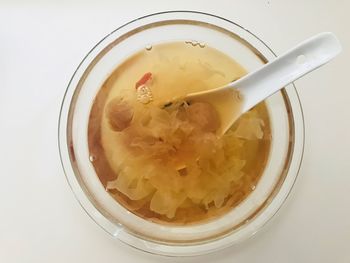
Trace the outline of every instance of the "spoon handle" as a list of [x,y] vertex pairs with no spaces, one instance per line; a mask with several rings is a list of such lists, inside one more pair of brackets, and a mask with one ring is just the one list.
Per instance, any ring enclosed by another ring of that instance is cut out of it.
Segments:
[[335,35],[329,32],[324,32],[308,39],[274,60],[266,64],[261,68],[248,74],[240,79],[229,84],[226,88],[234,88],[239,90],[243,98],[243,112],[247,111],[254,106],[279,90],[286,85],[296,80],[311,71],[321,66],[329,61],[337,55],[342,49],[338,40]]

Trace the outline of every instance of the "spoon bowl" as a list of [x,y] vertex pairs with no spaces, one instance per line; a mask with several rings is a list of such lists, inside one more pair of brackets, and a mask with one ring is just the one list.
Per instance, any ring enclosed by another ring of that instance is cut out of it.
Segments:
[[214,89],[201,92],[191,93],[182,98],[184,101],[198,101],[211,103],[217,111],[221,122],[221,127],[217,130],[218,135],[223,135],[241,115],[288,84],[294,81],[325,64],[341,52],[342,49],[339,41],[333,33],[325,32],[316,35],[306,40],[257,70],[248,74],[247,75],[224,86]]

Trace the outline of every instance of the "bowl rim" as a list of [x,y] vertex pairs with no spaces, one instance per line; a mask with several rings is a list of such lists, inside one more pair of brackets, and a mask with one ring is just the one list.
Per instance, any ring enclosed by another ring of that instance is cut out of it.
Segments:
[[[123,28],[140,20],[151,17],[167,14],[193,14],[206,16],[225,21],[238,27],[245,31],[259,42],[276,58],[276,55],[269,46],[253,33],[242,26],[234,22],[222,17],[204,12],[185,10],[175,10],[173,11],[166,11],[154,13],[140,17],[124,24],[102,38],[87,54],[82,60],[74,72],[65,91],[59,113],[58,130],[58,146],[61,164],[63,168],[66,179],[76,198],[85,211],[93,221],[108,233],[114,236],[118,236],[121,241],[129,245],[146,252],[154,254],[170,255],[175,256],[170,253],[162,251],[157,251],[157,249],[145,249],[145,247],[132,241],[127,237],[121,238],[118,231],[118,233],[112,233],[104,226],[99,222],[87,206],[87,200],[82,200],[81,194],[77,193],[76,185],[74,187],[75,182],[72,181],[72,177],[67,170],[67,159],[64,152],[65,150],[63,144],[68,142],[64,139],[65,125],[64,112],[66,103],[71,104],[71,99],[67,102],[69,90],[74,89],[75,91],[76,86],[72,86],[73,80],[76,76],[78,71],[86,60],[99,45],[106,39],[114,33]],[[294,83],[287,86],[292,93],[294,93],[296,105],[298,107],[301,129],[301,133],[297,136],[300,136],[299,157],[295,169],[295,175],[287,192],[274,212],[254,231],[244,238],[242,240],[246,239],[252,236],[268,222],[272,219],[274,215],[278,212],[289,195],[299,173],[304,153],[305,137],[305,130],[304,117],[300,99],[294,84]],[[220,249],[218,248],[208,251],[201,250],[197,253],[190,253],[185,251],[181,254],[174,254],[177,256],[184,256],[208,253]],[[287,100],[291,99],[290,98],[288,93]],[[294,122],[294,113],[292,119]],[[293,146],[292,152],[295,150]],[[293,159],[293,154],[292,154],[291,159]],[[69,148],[71,146],[65,145]]]

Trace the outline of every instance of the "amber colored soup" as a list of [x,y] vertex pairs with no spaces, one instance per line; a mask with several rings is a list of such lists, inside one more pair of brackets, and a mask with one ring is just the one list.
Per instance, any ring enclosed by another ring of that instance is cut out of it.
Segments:
[[[269,117],[265,103],[261,103],[248,112],[242,115],[223,136],[217,136],[218,124],[223,119],[211,120],[217,116],[222,116],[224,111],[229,118],[234,107],[224,101],[216,101],[213,97],[213,104],[220,115],[212,114],[204,120],[208,125],[204,126],[199,104],[188,103],[179,110],[164,104],[187,93],[217,88],[243,76],[247,72],[234,59],[213,48],[193,42],[171,42],[148,47],[132,55],[115,69],[101,87],[96,96],[91,109],[88,128],[88,143],[91,161],[98,177],[108,193],[120,204],[136,215],[155,223],[180,225],[200,223],[220,217],[241,203],[256,187],[269,157],[271,138]],[[144,76],[146,72],[151,72],[153,78],[145,84],[152,92],[152,100],[140,102],[135,84]]]

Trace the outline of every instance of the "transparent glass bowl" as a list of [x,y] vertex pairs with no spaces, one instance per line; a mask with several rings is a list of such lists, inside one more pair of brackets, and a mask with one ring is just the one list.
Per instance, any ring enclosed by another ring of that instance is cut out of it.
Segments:
[[89,216],[107,232],[122,241],[134,247],[151,253],[174,256],[183,256],[205,254],[231,245],[252,236],[277,212],[288,195],[296,179],[302,159],[304,142],[304,125],[302,111],[296,90],[293,84],[286,87],[266,100],[271,122],[272,138],[271,150],[268,162],[263,174],[255,190],[241,203],[225,215],[213,221],[189,226],[166,226],[150,222],[134,215],[119,204],[107,193],[99,180],[89,159],[87,131],[90,110],[95,96],[105,80],[116,67],[132,54],[152,44],[165,42],[194,40],[218,49],[236,60],[248,71],[252,71],[275,57],[273,51],[255,35],[242,27],[226,19],[213,15],[198,12],[174,11],[149,15],[125,24],[102,39],[86,56],[76,70],[65,93],[59,119],[59,147],[62,164],[68,181],[76,197]]

